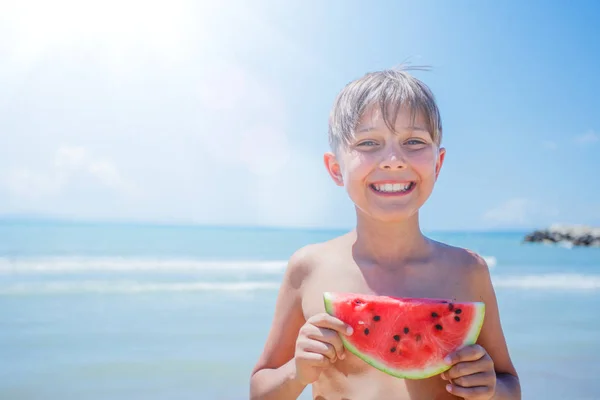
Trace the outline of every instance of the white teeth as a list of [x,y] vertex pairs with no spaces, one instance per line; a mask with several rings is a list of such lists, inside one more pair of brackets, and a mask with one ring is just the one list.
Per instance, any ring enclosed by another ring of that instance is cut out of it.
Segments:
[[407,190],[411,188],[412,183],[408,182],[410,183],[404,184],[377,184],[373,185],[376,190],[382,192],[402,192]]

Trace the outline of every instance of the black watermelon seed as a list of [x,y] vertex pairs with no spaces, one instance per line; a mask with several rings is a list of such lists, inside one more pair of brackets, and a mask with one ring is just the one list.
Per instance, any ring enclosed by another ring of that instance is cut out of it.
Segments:
[[393,346],[390,350],[392,353],[396,351],[396,348],[394,347]]
[[434,319],[435,318],[439,317],[439,316],[436,312],[432,312],[431,315]]
[[369,330],[370,329],[366,328],[364,330],[365,335],[368,335],[369,334]]
[[454,317],[455,321],[458,321],[456,322],[460,321],[460,317],[459,316],[456,316]]
[[409,332],[409,328],[408,327],[404,327],[404,330],[403,330],[405,334],[408,334]]
[[400,336],[398,335],[394,335],[393,338],[395,341],[399,341],[400,340]]
[[455,312],[457,314],[459,314],[463,311],[460,309],[456,309]]
[[437,330],[441,330],[443,329],[442,325],[438,324],[436,324],[435,327]]
[[376,321],[379,321],[381,319],[380,316],[376,316],[378,315],[374,316],[374,318],[372,318]]
[[356,299],[355,302],[357,304],[362,304],[363,303],[360,299]]
[[421,341],[421,335],[419,334],[417,334],[415,338],[417,342]]
[[448,307],[450,312],[451,311],[454,309],[454,305],[451,303],[449,303]]

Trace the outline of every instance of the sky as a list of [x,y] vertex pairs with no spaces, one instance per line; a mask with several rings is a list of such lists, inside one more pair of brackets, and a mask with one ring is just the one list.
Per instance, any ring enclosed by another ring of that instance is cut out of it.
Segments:
[[555,223],[600,225],[600,123],[598,119],[600,83],[600,6],[591,1],[566,2],[384,1],[367,3],[355,1],[200,1],[57,1],[0,0],[0,216],[45,216],[84,220],[168,222],[201,224],[335,228],[351,227],[355,219],[354,209],[343,188],[334,185],[321,160],[327,148],[327,119],[334,98],[344,85],[368,72],[405,63],[431,66],[432,70],[414,73],[434,90],[442,114],[446,159],[437,184],[420,217],[425,230],[533,229]]

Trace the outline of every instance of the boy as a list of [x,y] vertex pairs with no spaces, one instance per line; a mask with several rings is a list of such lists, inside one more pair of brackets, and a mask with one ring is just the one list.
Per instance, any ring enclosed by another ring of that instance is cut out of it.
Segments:
[[[345,188],[356,209],[356,228],[351,232],[327,242],[309,245],[299,250],[291,257],[280,288],[273,321],[264,350],[252,373],[250,391],[252,399],[296,399],[308,384],[312,385],[313,398],[321,400],[384,400],[389,399],[436,400],[461,398],[472,400],[520,399],[520,386],[517,374],[509,356],[499,317],[497,303],[485,260],[472,252],[437,242],[424,236],[419,228],[419,210],[431,193],[445,158],[445,149],[440,146],[442,133],[441,120],[434,98],[427,86],[403,70],[387,70],[369,74],[347,85],[337,97],[330,116],[329,135],[331,150],[324,157],[326,168],[336,184]],[[322,295],[324,291],[354,292],[405,297],[451,298],[460,301],[485,301],[486,316],[477,344],[458,351],[447,361],[452,368],[437,376],[421,380],[404,380],[389,376],[370,366],[343,348],[339,335],[351,335],[344,323],[325,313]]]

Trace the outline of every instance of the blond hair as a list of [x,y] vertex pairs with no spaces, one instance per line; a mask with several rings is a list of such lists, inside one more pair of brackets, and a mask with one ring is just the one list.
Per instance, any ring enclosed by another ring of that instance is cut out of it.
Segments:
[[379,106],[382,117],[389,129],[393,132],[396,118],[401,107],[406,107],[411,113],[413,118],[418,111],[425,119],[427,129],[431,135],[433,141],[439,146],[442,138],[442,126],[440,113],[433,94],[427,85],[407,72],[411,70],[426,70],[428,67],[413,67],[401,66],[399,67],[365,74],[364,76],[349,83],[343,88],[336,98],[330,114],[328,134],[330,147],[334,151],[338,150],[340,145],[347,145],[352,140],[357,123],[365,111],[372,106]]

